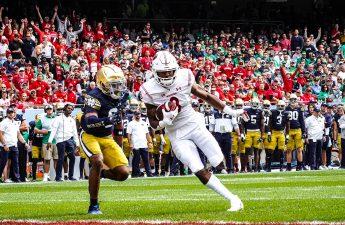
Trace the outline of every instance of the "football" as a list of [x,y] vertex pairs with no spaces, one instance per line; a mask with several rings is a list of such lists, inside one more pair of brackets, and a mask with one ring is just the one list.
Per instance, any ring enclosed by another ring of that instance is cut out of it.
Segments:
[[165,111],[170,112],[168,111],[173,111],[177,108],[178,108],[178,112],[180,112],[181,108],[179,104],[179,102],[177,98],[175,97],[171,97],[170,100],[161,105],[157,107],[156,112],[156,117],[159,121],[163,120],[163,109],[165,109]]

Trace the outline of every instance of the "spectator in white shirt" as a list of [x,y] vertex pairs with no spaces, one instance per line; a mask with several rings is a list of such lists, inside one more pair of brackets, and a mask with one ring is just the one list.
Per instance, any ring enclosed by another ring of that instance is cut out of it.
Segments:
[[147,123],[142,120],[139,109],[134,112],[134,116],[132,121],[128,123],[127,130],[128,137],[128,141],[133,152],[132,171],[132,177],[137,177],[141,175],[139,164],[140,164],[140,156],[142,159],[144,164],[145,170],[147,177],[151,177],[153,176],[151,172],[149,161],[148,146],[148,142],[152,148],[152,141],[149,132]]
[[0,65],[2,65],[7,59],[6,54],[8,50],[9,52],[9,48],[7,42],[7,38],[4,36],[1,37],[0,48]]
[[47,149],[51,147],[53,139],[57,140],[56,141],[56,145],[58,150],[58,160],[56,170],[56,176],[55,181],[62,181],[62,170],[64,159],[65,152],[69,160],[69,166],[68,179],[72,181],[77,180],[73,176],[75,160],[75,155],[76,147],[79,148],[79,141],[77,132],[76,123],[74,118],[72,118],[71,114],[74,109],[74,105],[71,103],[66,103],[63,109],[63,114],[56,117],[52,123],[51,128],[51,133],[48,140]]
[[322,146],[324,137],[325,123],[325,119],[320,113],[320,109],[316,107],[315,107],[313,113],[312,111],[312,115],[305,119],[305,125],[307,132],[307,138],[306,142],[308,145],[308,155],[309,161],[308,159],[311,169],[312,170],[318,170],[319,168],[322,164],[321,151],[322,153]]
[[6,112],[7,116],[0,124],[0,178],[9,158],[11,161],[11,168],[13,172],[13,182],[20,182],[19,169],[19,164],[18,160],[19,152],[17,146],[18,140],[25,145],[28,150],[29,146],[25,141],[21,134],[19,128],[21,124],[14,120],[16,115],[14,108],[8,108]]

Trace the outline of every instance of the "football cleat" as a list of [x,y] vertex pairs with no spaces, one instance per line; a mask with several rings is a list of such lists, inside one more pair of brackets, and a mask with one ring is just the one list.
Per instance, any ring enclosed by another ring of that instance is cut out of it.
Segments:
[[242,202],[238,196],[236,194],[235,197],[231,202],[231,207],[226,211],[233,212],[239,211],[244,209],[243,203]]
[[90,205],[88,210],[88,214],[95,215],[99,215],[103,213],[101,212],[100,209],[99,205],[93,205],[95,206]]

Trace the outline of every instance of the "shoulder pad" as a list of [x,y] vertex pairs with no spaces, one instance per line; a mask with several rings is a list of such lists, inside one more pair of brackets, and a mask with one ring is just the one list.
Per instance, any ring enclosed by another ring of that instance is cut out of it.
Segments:
[[98,110],[101,108],[101,104],[99,100],[98,99],[93,97],[89,95],[86,95],[85,100],[85,106],[87,106],[92,108]]

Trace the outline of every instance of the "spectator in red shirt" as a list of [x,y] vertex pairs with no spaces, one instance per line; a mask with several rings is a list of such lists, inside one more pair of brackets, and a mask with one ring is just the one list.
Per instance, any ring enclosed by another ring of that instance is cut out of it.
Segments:
[[35,25],[34,21],[31,21],[31,25],[34,29],[37,34],[38,34],[39,38],[39,43],[42,43],[44,39],[44,37],[47,37],[47,39],[50,43],[52,41],[51,39],[50,32],[50,28],[46,27],[46,29],[45,27],[43,32],[39,27]]
[[64,102],[66,100],[67,94],[64,90],[62,83],[60,83],[58,84],[58,88],[55,92],[54,95],[54,99],[58,102]]
[[219,67],[219,71],[222,73],[225,73],[226,74],[228,79],[230,79],[231,78],[233,73],[234,67],[231,63],[231,60],[228,58],[226,58],[225,61],[225,63]]
[[46,29],[51,29],[51,27],[54,23],[55,19],[57,15],[57,12],[58,8],[56,5],[54,8],[54,13],[52,19],[50,20],[48,16],[45,16],[44,21],[41,15],[40,10],[38,5],[35,6],[39,19],[40,19],[40,23],[42,24],[42,28],[44,29],[48,28]]
[[30,104],[35,105],[33,106],[41,105],[46,103],[45,99],[41,96],[43,96],[43,92],[42,95],[38,96],[36,90],[34,89],[33,88],[30,92],[30,96],[29,100]]
[[300,98],[302,102],[303,101],[306,104],[310,102],[317,101],[317,97],[316,96],[312,94],[312,88],[310,87],[308,87]]
[[30,82],[29,81],[29,77],[25,74],[25,69],[26,68],[23,67],[19,68],[18,73],[19,74],[15,74],[13,78],[13,82],[15,86],[17,89],[21,89],[21,84],[26,83]]
[[278,88],[278,84],[279,84],[277,80],[274,80],[272,84],[271,83],[271,88],[266,91],[265,94],[265,99],[266,99],[272,102],[277,102],[277,101],[282,99],[283,95],[282,90],[281,92]]
[[19,109],[23,109],[27,108],[30,104],[28,96],[29,95],[25,92],[24,92],[20,94],[19,100],[16,104],[16,107]]
[[242,79],[245,79],[247,76],[247,71],[244,67],[244,62],[242,61],[240,61],[237,67],[234,68],[233,73],[235,75],[240,75]]
[[95,40],[97,41],[104,40],[104,32],[102,28],[102,23],[98,23],[97,26],[95,34]]
[[83,40],[88,41],[90,41],[90,38],[93,37],[93,40],[95,38],[95,34],[92,29],[91,25],[86,24],[86,23],[85,21],[83,25],[83,29],[82,36]]
[[30,87],[31,89],[36,91],[38,96],[43,96],[45,91],[49,86],[47,82],[43,81],[43,76],[42,74],[38,74],[37,76],[37,80],[33,82],[32,83]]
[[139,91],[141,84],[142,86],[143,80],[141,75],[137,75],[133,85],[133,92],[135,92],[135,93]]
[[141,58],[140,62],[142,71],[146,71],[151,69],[151,67],[153,59],[150,55],[150,51],[148,50],[146,50],[144,55],[145,56]]
[[299,71],[299,69],[296,69],[294,73],[291,76],[291,73],[285,70],[284,66],[281,66],[280,71],[283,79],[284,85],[284,91],[287,93],[291,93],[293,89],[294,81],[296,75]]
[[76,93],[74,92],[74,88],[73,84],[69,84],[68,87],[67,92],[67,96],[66,101],[69,102],[73,103],[74,104],[76,103],[77,99]]
[[109,38],[111,37],[115,40],[117,40],[121,38],[122,37],[122,33],[118,30],[116,26],[113,26],[113,30],[110,32],[109,37]]
[[53,44],[55,48],[55,53],[59,56],[61,57],[65,52],[67,49],[68,48],[66,44],[66,40],[62,37],[59,37],[61,33],[60,34],[59,32],[58,37],[54,43]]
[[154,57],[156,52],[151,46],[150,48],[150,42],[144,42],[143,45],[141,53],[141,55],[145,55],[145,52],[148,51],[149,51],[149,55],[150,57]]
[[282,37],[280,41],[280,45],[282,49],[285,49],[290,50],[291,46],[291,44],[290,39],[288,39],[285,33],[281,35],[283,36]]

